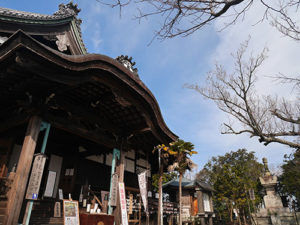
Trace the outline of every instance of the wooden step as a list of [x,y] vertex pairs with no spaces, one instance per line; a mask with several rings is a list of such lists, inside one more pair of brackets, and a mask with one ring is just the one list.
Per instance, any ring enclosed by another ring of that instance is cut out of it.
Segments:
[[6,208],[7,206],[7,201],[0,201],[0,208]]
[[50,218],[43,218],[39,217],[39,218],[34,217],[36,218],[31,218],[30,223],[30,225],[43,225],[41,224],[47,225],[45,224],[54,225],[63,225],[64,221],[63,223],[63,217],[57,218],[52,217]]
[[1,208],[0,206],[0,215],[2,215],[6,214],[7,208],[5,207],[6,208]]
[[5,221],[7,217],[7,215],[0,215],[0,225],[4,225]]
[[54,213],[54,202],[35,202],[33,206],[33,208],[30,220],[30,225],[63,225],[63,217],[57,218],[53,217]]

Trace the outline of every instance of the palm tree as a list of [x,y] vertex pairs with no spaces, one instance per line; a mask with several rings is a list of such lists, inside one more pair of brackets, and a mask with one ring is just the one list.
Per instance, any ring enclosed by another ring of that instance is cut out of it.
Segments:
[[196,166],[189,157],[198,152],[194,151],[193,152],[194,146],[191,142],[186,142],[180,139],[177,140],[177,141],[170,143],[170,147],[167,151],[169,155],[174,157],[175,159],[173,164],[168,167],[169,172],[170,171],[177,171],[179,174],[179,225],[182,225],[182,180],[183,176],[186,171],[187,170],[191,170]]
[[170,148],[167,146],[163,144],[156,146],[153,151],[153,153],[156,151],[158,151],[159,163],[159,176],[158,185],[159,195],[158,214],[158,225],[162,225],[162,186],[163,177],[164,165],[168,165],[169,157],[170,159],[170,153],[169,155]]

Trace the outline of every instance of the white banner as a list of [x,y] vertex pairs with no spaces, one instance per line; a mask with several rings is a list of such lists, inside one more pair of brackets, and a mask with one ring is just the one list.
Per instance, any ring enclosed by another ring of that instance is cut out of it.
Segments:
[[122,225],[128,225],[127,211],[126,196],[124,183],[120,182],[119,185],[120,204],[121,209],[121,213]]
[[147,171],[145,171],[143,172],[138,175],[138,179],[139,185],[142,201],[144,206],[145,212],[148,212],[147,195]]

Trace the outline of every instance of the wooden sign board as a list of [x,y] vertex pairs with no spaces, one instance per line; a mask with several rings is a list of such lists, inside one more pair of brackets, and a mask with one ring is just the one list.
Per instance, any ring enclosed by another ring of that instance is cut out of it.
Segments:
[[58,190],[59,194],[59,199],[62,200],[63,200],[63,190],[61,189]]
[[133,194],[130,194],[129,197],[129,201],[128,214],[132,214],[133,212]]
[[54,211],[54,217],[61,217],[61,203],[59,202],[55,202]]
[[41,181],[43,173],[46,160],[46,156],[42,154],[40,154],[35,157],[34,161],[30,178],[25,198],[28,199],[33,200],[37,200],[39,192]]
[[116,206],[117,204],[118,187],[118,176],[115,172],[115,174],[113,174],[112,179],[112,191],[111,195],[110,204],[112,206]]
[[79,208],[78,201],[70,200],[63,200],[63,207],[64,221],[64,225],[80,225],[79,214]]

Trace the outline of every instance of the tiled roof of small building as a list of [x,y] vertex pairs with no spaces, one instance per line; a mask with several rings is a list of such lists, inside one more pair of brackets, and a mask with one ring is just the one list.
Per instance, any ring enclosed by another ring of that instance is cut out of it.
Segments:
[[[182,180],[182,187],[185,188],[194,188],[198,186],[205,190],[210,191],[214,191],[211,185],[207,184],[208,183],[200,182],[195,180],[191,180],[183,177]],[[169,186],[178,188],[179,186],[179,177],[168,182],[163,185],[163,188],[165,188]]]

